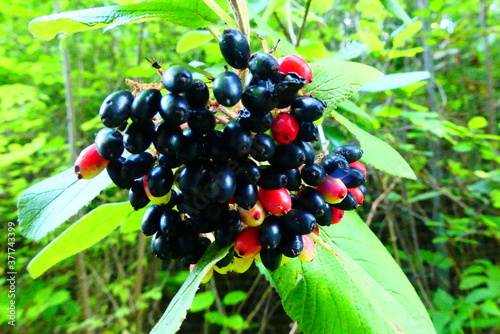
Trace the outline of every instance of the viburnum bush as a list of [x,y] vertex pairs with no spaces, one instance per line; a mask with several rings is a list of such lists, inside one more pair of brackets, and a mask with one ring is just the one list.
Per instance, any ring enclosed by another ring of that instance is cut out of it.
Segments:
[[[151,241],[151,254],[160,260],[177,259],[192,271],[152,333],[176,333],[200,283],[210,279],[214,270],[222,275],[231,272],[244,273],[255,260],[282,297],[284,309],[305,333],[432,333],[433,329],[424,307],[402,272],[369,229],[354,211],[364,200],[367,171],[364,163],[398,176],[414,178],[412,170],[391,147],[357,127],[334,109],[363,85],[379,78],[381,73],[366,65],[336,61],[309,64],[296,54],[280,55],[279,43],[270,49],[263,43],[263,50],[251,50],[249,43],[250,29],[245,1],[229,1],[235,21],[217,3],[210,1],[175,2],[151,1],[123,6],[112,6],[52,15],[34,20],[30,27],[35,36],[50,39],[60,32],[71,32],[89,29],[97,24],[117,25],[152,17],[165,18],[177,24],[203,28],[220,17],[228,24],[217,37],[222,55],[227,63],[223,72],[211,74],[180,63],[166,68],[153,61],[153,66],[160,76],[159,82],[143,83],[126,80],[130,88],[110,93],[103,101],[98,113],[104,126],[80,154],[72,168],[26,190],[19,199],[19,219],[22,232],[29,238],[39,240],[65,221],[112,183],[129,192],[129,203],[107,203],[87,214],[50,243],[28,266],[31,276],[37,277],[61,260],[89,247],[111,233],[117,226],[135,224]],[[321,124],[325,117],[334,117],[358,138],[361,145],[341,145],[328,152]],[[83,242],[75,242],[83,230],[93,234]],[[140,220],[129,219],[133,210],[142,210]],[[194,10],[199,14],[188,21]]]

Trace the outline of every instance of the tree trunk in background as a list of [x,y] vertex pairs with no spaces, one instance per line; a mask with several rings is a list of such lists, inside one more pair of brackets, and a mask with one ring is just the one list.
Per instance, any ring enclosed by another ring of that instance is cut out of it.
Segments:
[[[424,49],[422,57],[425,70],[430,73],[430,78],[427,83],[426,87],[427,95],[427,102],[429,110],[437,112],[441,115],[442,111],[438,104],[434,65],[432,55],[433,51],[431,46],[427,44],[427,39],[431,31],[430,21],[430,17],[422,18],[421,44]],[[442,157],[442,150],[440,140],[429,140],[429,146],[433,156],[429,159],[430,171],[431,175],[438,185],[442,185],[443,173],[442,167],[440,166],[439,162]],[[443,269],[437,269],[437,286],[448,292],[450,288],[450,283],[449,270]],[[440,196],[436,196],[432,199],[431,218],[434,221],[442,222],[443,220],[440,214],[442,202]],[[428,10],[429,6],[428,0],[415,0],[415,8],[418,10]],[[448,250],[444,243],[440,243],[435,246],[437,251],[448,258]],[[442,236],[445,232],[444,225],[438,228],[438,234]]]
[[[70,164],[73,164],[77,156],[77,138],[76,115],[72,90],[72,82],[70,73],[69,54],[64,37],[60,41],[60,52],[62,60],[62,67],[64,82],[67,129],[67,135]],[[92,316],[90,305],[89,291],[88,276],[87,278],[84,253],[82,251],[76,255],[76,272],[78,280],[78,288],[80,303],[83,310],[84,320],[91,318]],[[60,4],[59,0],[55,0],[55,12],[57,13],[61,12]],[[86,333],[92,334],[94,331],[89,328]],[[80,215],[79,213],[74,219],[78,219]]]
[[488,114],[488,132],[493,135],[497,135],[497,123],[495,93],[493,77],[493,64],[488,37],[489,37],[487,20],[489,4],[487,0],[480,0],[480,4],[479,17],[484,47],[484,61],[487,93],[486,104],[484,108],[485,114]]

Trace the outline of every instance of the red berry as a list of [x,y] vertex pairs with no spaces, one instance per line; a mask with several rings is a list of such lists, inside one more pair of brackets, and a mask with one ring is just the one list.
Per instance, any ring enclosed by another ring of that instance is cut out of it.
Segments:
[[326,175],[320,185],[315,188],[322,194],[324,198],[327,203],[332,204],[340,203],[347,195],[347,188],[343,182],[339,179]]
[[94,143],[82,150],[80,154],[76,160],[74,164],[74,171],[79,179],[90,179],[96,176],[103,170],[107,167],[109,161],[101,157],[98,152],[95,143]]
[[362,191],[359,187],[355,187],[357,188],[350,188],[349,191],[356,199],[357,204],[360,205],[363,203],[365,197]]
[[339,223],[342,219],[344,215],[344,210],[338,209],[334,207],[332,207],[333,215],[333,219],[331,225]]
[[249,226],[243,230],[237,237],[234,245],[234,249],[240,257],[254,257],[261,251],[262,247],[259,238],[259,233],[260,227],[256,226]]
[[287,144],[295,140],[298,134],[299,130],[299,125],[297,121],[288,113],[281,113],[276,116],[273,120],[271,130],[272,135],[273,139],[282,144]]
[[302,237],[303,245],[303,249],[301,253],[298,257],[301,261],[306,262],[311,262],[314,258],[316,254],[316,246],[311,236],[307,234],[303,234]]
[[367,175],[366,166],[362,163],[358,161],[356,161],[349,164],[350,167],[355,168],[359,170],[363,173],[366,178]]
[[247,210],[243,209],[244,208],[238,207],[237,209],[240,214],[240,217],[241,221],[247,225],[252,226],[260,226],[264,220],[266,216],[266,213],[264,208],[261,202],[257,200],[257,202],[251,209]]
[[283,215],[291,210],[292,204],[292,200],[290,194],[286,188],[281,188],[274,190],[268,190],[260,188],[259,191],[259,198],[266,210],[270,212],[272,215],[279,216]]
[[320,232],[319,225],[316,225],[315,230],[314,229],[313,233],[319,236],[320,234]]
[[287,55],[283,57],[277,59],[280,66],[280,71],[284,73],[294,72],[296,73],[305,79],[310,83],[312,80],[313,75],[311,69],[307,63],[301,58],[295,55]]

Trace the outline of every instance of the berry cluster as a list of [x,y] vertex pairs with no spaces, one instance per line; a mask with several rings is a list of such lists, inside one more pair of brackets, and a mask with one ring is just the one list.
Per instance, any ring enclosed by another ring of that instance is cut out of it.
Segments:
[[99,114],[105,127],[96,134],[95,143],[83,150],[75,163],[75,172],[79,178],[91,178],[106,168],[111,179],[120,188],[129,189],[129,200],[134,209],[144,208],[151,202],[142,219],[142,230],[145,235],[152,236],[151,247],[153,254],[160,259],[181,259],[185,265],[195,265],[213,240],[221,247],[235,244],[228,255],[213,268],[222,273],[229,271],[244,272],[257,257],[269,270],[276,270],[286,258],[300,257],[303,261],[311,261],[315,255],[315,244],[310,233],[319,233],[318,225],[326,226],[340,222],[344,210],[354,210],[364,201],[366,168],[359,160],[364,152],[353,144],[337,147],[333,153],[317,155],[311,143],[320,139],[315,121],[322,117],[326,106],[324,101],[301,93],[302,88],[312,81],[312,73],[307,63],[297,56],[291,55],[276,59],[270,54],[262,52],[250,53],[249,44],[241,32],[235,29],[227,29],[221,35],[219,45],[226,62],[242,74],[247,67],[251,76],[243,85],[239,75],[226,69],[213,80],[212,91],[215,101],[210,101],[210,89],[204,81],[195,79],[189,69],[180,65],[171,66],[162,73],[161,84],[169,92],[162,95],[159,89],[142,89],[135,96],[126,90],[111,93],[102,103]]

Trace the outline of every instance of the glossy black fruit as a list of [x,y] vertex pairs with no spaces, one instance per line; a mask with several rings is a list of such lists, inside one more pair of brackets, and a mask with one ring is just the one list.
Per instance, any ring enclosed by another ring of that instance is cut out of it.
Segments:
[[185,163],[193,161],[203,156],[204,150],[204,144],[203,139],[200,134],[195,133],[191,129],[187,129],[183,131],[183,133],[179,149],[176,153],[176,158]]
[[158,165],[150,170],[146,178],[146,182],[149,190],[152,196],[157,197],[161,197],[167,194],[171,189],[173,185],[173,180],[174,176],[172,170],[169,168]]
[[310,213],[316,217],[321,216],[325,213],[325,211],[327,204],[323,196],[319,191],[314,188],[310,187],[303,187],[300,191],[298,195],[298,202],[301,208],[305,210]]
[[279,65],[277,61],[274,57],[269,54],[262,52],[253,53],[248,62],[249,68],[254,80],[267,80],[269,79],[274,80],[278,78],[279,70]]
[[193,251],[189,256],[190,260],[190,264],[196,264],[201,258],[210,245],[211,244],[211,240],[209,238],[205,237],[198,237],[195,243]]
[[247,88],[244,92],[241,99],[244,106],[253,113],[263,115],[271,110],[277,106],[277,102],[274,89],[274,85],[269,81],[266,81],[261,83],[253,85]]
[[234,193],[234,199],[237,205],[242,208],[248,210],[252,208],[257,203],[258,195],[258,189],[255,184],[247,183],[237,183],[235,192]]
[[291,105],[291,110],[290,114],[298,121],[303,122],[313,122],[321,118],[326,107],[326,103],[322,100],[311,97],[300,97],[293,101]]
[[291,142],[301,148],[304,152],[306,158],[304,162],[305,164],[309,164],[314,163],[314,162],[316,158],[316,153],[312,145],[308,142],[297,140]]
[[193,253],[196,245],[196,243],[199,237],[198,234],[191,230],[190,231],[189,225],[185,224],[182,224],[182,228],[181,232],[177,235],[179,243],[178,245],[179,247],[179,252],[184,256],[188,255]]
[[328,154],[322,159],[321,164],[325,170],[327,174],[335,178],[340,178],[348,175],[350,169],[349,164],[346,159],[342,156],[335,154]]
[[261,177],[261,170],[257,164],[253,160],[246,158],[247,159],[235,160],[231,161],[228,165],[234,172],[238,182],[243,183],[247,183],[256,184]]
[[208,172],[208,175],[210,178],[207,183],[203,188],[204,194],[210,200],[214,202],[222,203],[227,202],[234,196],[236,188],[236,179],[232,170],[224,167],[222,168],[213,169]]
[[260,253],[260,256],[262,263],[268,270],[273,271],[279,268],[280,265],[282,260],[282,254],[280,249],[276,248],[272,249],[262,249]]
[[228,64],[232,67],[238,69],[242,69],[248,66],[248,60],[250,57],[250,49],[249,44],[244,35],[237,29],[232,28],[230,29],[225,29],[220,36],[219,45],[221,53]]
[[131,106],[130,117],[133,122],[142,123],[153,118],[160,109],[160,103],[162,96],[159,90],[155,89],[147,89],[139,92],[135,98]]
[[162,233],[168,235],[174,235],[178,234],[181,230],[181,223],[182,225],[181,217],[179,212],[175,210],[164,210],[160,218],[160,228]]
[[95,142],[97,150],[100,156],[105,159],[111,161],[119,158],[124,150],[123,138],[122,134],[118,130],[110,128],[102,128],[97,134],[95,138]]
[[303,242],[302,237],[301,235],[293,234],[286,234],[282,236],[282,239],[279,246],[279,249],[283,255],[292,258],[299,256],[302,252],[303,248]]
[[133,154],[141,153],[147,149],[151,145],[154,135],[155,130],[155,126],[152,120],[148,120],[142,123],[133,123],[129,124],[124,133],[123,138],[124,146],[127,151]]
[[175,125],[168,124],[167,122],[162,122],[157,128],[154,134],[153,141],[155,147],[158,152],[168,157],[174,156],[179,150],[181,146],[182,138],[182,131],[179,126]]
[[292,169],[289,169],[285,170],[285,175],[287,176],[287,180],[288,180],[286,185],[285,188],[291,191],[295,191],[299,190],[302,184],[302,180],[300,175],[300,171],[296,168]]
[[356,168],[351,167],[349,172],[346,176],[341,179],[344,184],[345,184],[347,188],[355,188],[360,186],[364,184],[366,181],[365,177],[363,172]]
[[315,123],[309,122],[300,122],[299,125],[299,132],[296,138],[296,140],[298,140],[308,142],[318,141],[319,139],[319,132],[317,127]]
[[214,130],[216,122],[213,113],[208,110],[204,109],[197,109],[199,110],[194,110],[189,114],[188,119],[188,124],[191,130],[196,133],[201,134],[205,134],[210,132]]
[[243,230],[244,226],[243,222],[240,219],[240,214],[236,211],[230,211],[228,221],[220,223],[215,231],[214,236],[217,243],[220,247],[224,247],[228,246],[234,242],[239,233]]
[[262,115],[259,113],[252,113],[244,108],[239,111],[238,120],[243,127],[248,130],[255,133],[261,133],[271,129],[272,123],[273,118],[270,112],[265,113]]
[[130,178],[122,174],[122,168],[125,158],[121,157],[117,159],[109,162],[108,166],[106,168],[109,176],[115,185],[123,189],[128,189],[131,187],[134,180],[133,178]]
[[138,210],[146,206],[150,201],[145,192],[142,179],[138,179],[140,180],[134,180],[133,184],[129,190],[129,201],[132,206],[135,210]]
[[353,210],[357,209],[358,206],[357,201],[354,195],[350,192],[348,192],[346,197],[342,200],[342,202],[336,204],[332,204],[332,206],[338,209],[347,211],[349,210]]
[[133,95],[129,91],[121,90],[113,93],[107,96],[102,103],[99,111],[99,115],[103,124],[107,127],[118,127],[129,118],[130,114],[130,109],[134,99]]
[[190,228],[194,231],[198,233],[207,233],[211,232],[215,230],[217,226],[217,221],[207,219],[203,217],[192,217],[187,220],[186,223],[189,224]]
[[326,175],[326,171],[325,170],[321,165],[312,163],[314,164],[307,164],[302,168],[301,173],[301,177],[305,183],[311,186],[318,186]]
[[175,154],[169,155],[161,154],[158,156],[158,160],[157,160],[159,165],[170,168],[176,168],[182,165],[182,163],[181,161],[177,159]]
[[314,216],[310,213],[304,210],[297,209],[293,209],[281,217],[281,222],[283,227],[288,231],[293,234],[308,234],[313,232],[316,226],[316,220]]
[[[213,221],[218,223],[222,221],[227,221],[229,216],[229,207],[227,203],[209,203],[205,208],[201,214],[200,217],[204,219],[209,221]],[[213,231],[215,228],[211,230]]]
[[168,94],[163,96],[160,103],[160,114],[164,121],[166,123],[170,125],[178,125],[187,121],[189,115],[190,109],[189,104],[185,98],[181,96],[173,94]]
[[257,183],[259,187],[268,190],[274,190],[282,188],[287,185],[288,179],[285,170],[272,166],[267,165],[265,166],[260,166],[261,170],[261,177],[258,183]]
[[276,248],[279,244],[281,240],[282,235],[278,217],[271,215],[265,218],[259,230],[259,239],[263,249],[272,249]]
[[278,167],[286,169],[290,169],[297,168],[302,165],[305,161],[306,157],[304,152],[301,148],[294,144],[290,143],[277,146],[275,152],[273,156],[269,161],[272,165]]
[[213,83],[213,92],[216,99],[221,105],[229,107],[234,106],[241,98],[243,90],[240,78],[236,74],[232,72],[227,71],[218,75],[215,79]]
[[160,221],[163,211],[160,207],[156,205],[151,205],[153,206],[148,207],[144,213],[142,217],[141,228],[144,235],[150,236],[160,231]]
[[181,191],[186,194],[191,195],[195,195],[206,181],[207,169],[205,165],[200,162],[194,162],[192,163],[188,163],[180,172],[177,179],[178,186]]
[[155,161],[154,157],[148,152],[144,152],[137,154],[133,154],[126,158],[122,165],[122,174],[128,178],[135,179],[143,176],[147,174],[151,169],[154,165]]
[[174,65],[165,70],[162,76],[161,82],[165,87],[166,89],[175,94],[179,94],[188,90],[192,82],[192,74],[189,69],[181,65]]
[[307,80],[301,77],[295,72],[290,72],[285,75],[281,73],[279,75],[280,79],[275,85],[276,95],[280,100],[280,104],[284,103],[290,105],[294,98],[297,94],[300,89],[307,83]]
[[334,152],[342,156],[350,163],[357,161],[361,158],[363,154],[363,150],[359,147],[354,145],[344,145],[336,148]]
[[183,96],[188,102],[191,110],[198,109],[204,109],[209,101],[209,89],[205,82],[198,79],[193,80],[191,85],[187,91],[183,93]]
[[235,120],[233,120],[227,123],[223,131],[222,139],[231,154],[235,158],[248,156],[252,143],[252,138],[250,132],[242,127],[240,123]]
[[205,150],[207,157],[212,159],[215,161],[224,162],[228,161],[231,156],[230,151],[226,144],[223,140],[223,134],[220,130],[216,130],[206,135],[205,140]]
[[328,203],[327,202],[323,210],[325,212],[320,216],[316,216],[316,219],[317,225],[324,226],[330,226],[332,222],[333,218],[333,213],[332,209]]
[[270,159],[274,155],[275,149],[275,145],[274,141],[271,136],[261,133],[256,135],[255,135],[252,141],[250,153],[253,158],[258,161],[266,161]]

